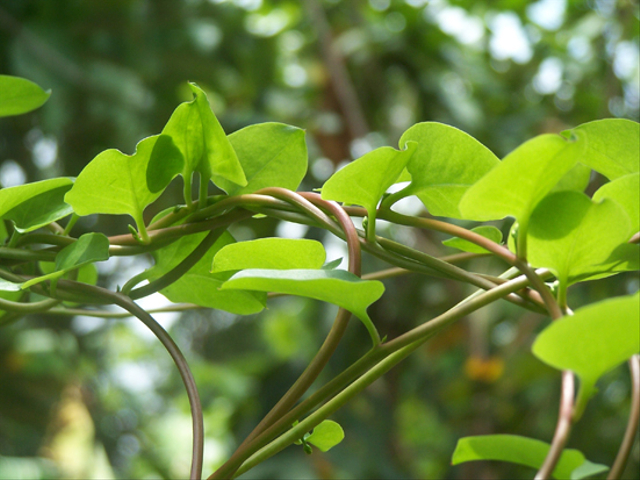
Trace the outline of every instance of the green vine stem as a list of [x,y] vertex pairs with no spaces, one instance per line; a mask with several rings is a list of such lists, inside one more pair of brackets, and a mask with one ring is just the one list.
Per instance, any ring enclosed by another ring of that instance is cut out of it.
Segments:
[[[346,370],[317,391],[272,425],[252,441],[236,451],[220,469],[210,476],[208,480],[230,478],[245,460],[267,444],[273,438],[291,427],[292,423],[310,411],[318,405],[333,397],[352,381],[371,369],[385,358],[413,344],[415,349],[441,329],[470,313],[508,294],[526,287],[529,281],[526,277],[520,276],[488,291],[482,293],[472,300],[468,301],[464,300],[443,314],[391,341],[384,343],[372,350]],[[288,443],[283,448],[298,439],[294,438]],[[399,356],[396,363],[405,358]],[[372,382],[377,378],[369,377]],[[407,355],[412,351],[407,350]],[[312,427],[302,433],[309,431]],[[278,453],[274,450],[272,454]]]
[[28,303],[12,301],[0,298],[0,310],[21,313],[19,314],[36,313],[46,311],[59,304],[61,300],[53,299],[47,299],[35,302]]
[[632,392],[629,418],[621,446],[615,460],[607,477],[607,480],[616,480],[620,479],[625,468],[629,456],[632,449],[634,440],[637,433],[640,422],[640,354],[635,354],[628,360],[631,377]]

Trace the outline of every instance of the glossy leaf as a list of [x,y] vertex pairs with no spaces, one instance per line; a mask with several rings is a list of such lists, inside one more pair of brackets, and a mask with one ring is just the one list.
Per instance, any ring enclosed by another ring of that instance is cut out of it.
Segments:
[[460,208],[463,218],[483,221],[500,219],[510,215],[518,220],[521,230],[526,231],[528,217],[538,203],[575,165],[580,155],[581,146],[568,141],[557,135],[545,134],[528,141],[506,156],[503,161],[469,189],[460,201]]
[[586,144],[586,151],[584,157],[580,161],[612,180],[622,176],[640,171],[640,123],[625,119],[604,119],[583,124],[573,129],[561,133],[566,136],[575,136],[579,142]]
[[[536,469],[541,467],[550,448],[549,444],[538,440],[514,435],[504,435],[498,434],[467,437],[459,439],[452,457],[452,465],[456,465],[464,462],[482,460],[495,460],[509,462],[527,466]],[[573,449],[565,449],[562,454],[552,474],[555,479],[579,479],[609,470],[607,466],[592,463],[588,461],[580,451]]]
[[634,295],[610,299],[580,308],[571,316],[567,316],[552,323],[538,336],[532,348],[534,354],[543,361],[555,368],[572,370],[580,377],[580,388],[576,410],[581,413],[587,401],[596,391],[595,385],[599,377],[640,351],[640,294]]
[[12,220],[15,224],[17,230],[24,233],[35,230],[73,213],[73,209],[64,200],[65,194],[72,188],[73,179],[62,177],[6,188],[0,190],[0,218]]
[[264,187],[280,187],[295,191],[299,186],[307,171],[307,149],[304,130],[291,126],[279,123],[262,123],[246,127],[229,135],[228,139],[237,155],[247,180],[247,184],[243,187],[221,178],[215,183],[230,195],[237,195],[251,193]]
[[26,79],[14,76],[0,75],[0,117],[18,115],[29,112],[38,108],[46,102],[51,94],[50,90],[46,91],[36,84]]
[[312,433],[307,438],[306,436],[305,441],[312,444],[318,448],[323,452],[326,452],[341,442],[344,438],[344,432],[341,426],[337,422],[330,420],[324,420],[314,428]]
[[388,188],[394,183],[415,151],[417,145],[412,142],[404,150],[399,151],[389,147],[381,147],[370,152],[350,163],[332,175],[324,184],[321,191],[322,198],[326,200],[334,200],[350,205],[358,205],[364,207],[367,211],[370,219],[375,219],[376,209],[379,201]]
[[139,229],[144,228],[143,215],[144,208],[157,199],[173,177],[179,173],[183,163],[182,155],[169,137],[158,135],[143,140],[139,142],[133,155],[129,156],[115,149],[106,150],[98,155],[82,170],[73,187],[65,196],[65,201],[70,204],[79,216],[98,213],[109,214],[130,214],[137,224]]
[[171,137],[185,160],[181,173],[185,182],[191,182],[193,172],[198,172],[206,179],[211,178],[217,185],[221,187],[229,182],[242,186],[248,184],[237,156],[222,127],[211,109],[205,92],[194,83],[188,83],[195,97],[192,101],[183,103],[177,107],[164,128],[162,133]]
[[621,205],[627,213],[631,222],[631,233],[637,233],[640,229],[640,173],[635,173],[620,177],[604,185],[597,190],[593,196],[594,201],[600,201],[605,198],[612,199]]
[[[233,313],[245,315],[260,312],[266,304],[266,294],[257,292],[237,291],[222,291],[218,288],[231,276],[233,272],[210,273],[211,264],[216,253],[223,247],[236,242],[229,233],[225,232],[199,261],[185,274],[175,282],[160,291],[165,296],[171,301],[193,303],[204,307],[220,309]],[[149,280],[155,280],[168,272],[176,266],[197,247],[205,236],[206,232],[182,237],[177,241],[152,253],[157,263],[148,272]]]
[[[442,242],[444,245],[458,249],[466,252],[477,253],[489,253],[487,250],[467,240],[457,237],[453,237]],[[471,231],[497,243],[501,243],[503,236],[501,231],[497,228],[493,226],[482,226],[471,229]]]
[[0,278],[0,291],[7,292],[20,292],[22,289],[22,284],[18,283],[14,283],[10,281]]
[[567,286],[574,282],[576,278],[587,272],[597,271],[599,265],[605,263],[617,247],[627,242],[630,236],[630,228],[628,216],[621,206],[612,200],[606,199],[601,203],[595,203],[584,194],[572,191],[564,191],[551,194],[540,203],[531,216],[528,236],[529,254],[529,262],[534,266],[548,268],[555,274],[562,284]]
[[225,246],[218,251],[213,259],[212,272],[234,271],[252,268],[269,269],[316,269],[322,267],[326,257],[326,253],[322,244],[318,241],[303,239],[262,238],[256,240],[234,243]]
[[456,218],[462,218],[459,208],[459,201],[468,189],[488,172],[499,164],[498,158],[486,147],[465,132],[447,125],[433,122],[425,122],[413,126],[402,135],[399,143],[401,148],[406,147],[409,142],[417,142],[417,147],[407,166],[407,170],[411,176],[411,183],[404,189],[392,196],[393,202],[410,195],[417,195],[432,215]]
[[366,311],[368,306],[380,298],[384,290],[382,282],[363,280],[349,272],[341,270],[308,270],[304,269],[286,270],[260,269],[249,269],[240,271],[234,275],[222,286],[222,290],[233,289],[241,289],[297,295],[328,302],[342,307],[356,315],[365,325],[375,343],[379,343],[376,330]]

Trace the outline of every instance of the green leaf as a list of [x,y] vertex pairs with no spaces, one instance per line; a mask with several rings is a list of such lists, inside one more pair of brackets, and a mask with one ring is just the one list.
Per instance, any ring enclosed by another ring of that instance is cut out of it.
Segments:
[[640,231],[640,173],[635,173],[620,177],[604,185],[597,190],[593,196],[594,201],[600,201],[605,198],[612,199],[621,205],[627,213],[631,222],[631,234]]
[[582,146],[574,142],[570,142],[557,135],[546,134],[531,139],[506,156],[502,162],[471,187],[461,199],[460,208],[463,218],[482,221],[499,219],[509,216],[515,217],[520,225],[520,229],[526,232],[528,217],[538,203],[574,166],[579,158]]
[[551,190],[551,192],[555,191],[572,190],[584,192],[590,181],[592,170],[591,168],[578,162],[574,167],[565,174]]
[[538,336],[532,348],[534,354],[544,362],[558,369],[567,369],[577,373],[581,382],[576,409],[577,413],[583,410],[587,400],[596,392],[595,384],[599,377],[640,351],[640,293],[634,295],[610,299],[580,308],[571,316],[567,316],[552,323]]
[[305,441],[312,444],[318,448],[323,452],[326,452],[341,442],[344,438],[345,434],[341,426],[336,422],[329,420],[324,420],[314,428],[313,432],[305,439]]
[[586,151],[584,157],[580,159],[580,162],[592,168],[612,180],[622,176],[640,171],[640,123],[625,119],[604,119],[583,124],[572,129],[561,133],[566,136],[575,136],[579,142],[586,144]]
[[213,258],[212,272],[234,271],[252,268],[269,269],[316,269],[323,266],[326,256],[323,245],[318,241],[302,239],[266,238],[256,240],[234,243],[225,246],[219,250]]
[[215,184],[221,187],[229,182],[242,186],[247,185],[247,181],[237,156],[222,127],[211,109],[205,92],[194,83],[188,83],[195,97],[192,101],[183,103],[177,107],[164,128],[162,133],[171,137],[173,141],[184,157],[185,162],[181,173],[186,184],[191,182],[193,172],[197,171],[206,179],[211,178]]
[[416,149],[417,145],[412,141],[404,150],[399,151],[389,147],[380,147],[366,154],[335,173],[326,181],[321,190],[322,199],[339,201],[351,205],[359,205],[364,207],[368,213],[370,221],[374,221],[376,214],[376,209],[379,201],[388,188],[396,181]]
[[73,209],[64,200],[65,194],[72,188],[73,179],[62,177],[6,188],[0,190],[0,218],[12,220],[15,224],[17,230],[22,233],[30,232],[73,213]]
[[529,261],[533,266],[549,268],[557,277],[562,285],[567,286],[575,282],[577,277],[588,272],[598,271],[597,266],[605,263],[617,247],[627,242],[630,236],[630,232],[628,216],[621,206],[612,200],[606,199],[601,203],[592,202],[586,195],[573,191],[563,191],[550,194],[540,203],[531,216],[528,235]]
[[[541,467],[550,448],[549,444],[538,440],[514,435],[497,434],[467,437],[459,439],[452,457],[452,465],[456,465],[464,462],[480,460],[494,460],[510,462],[531,467],[537,469]],[[555,479],[580,479],[591,475],[609,470],[607,466],[595,464],[588,461],[579,450],[565,448],[552,474]]]
[[307,148],[305,138],[305,133],[302,129],[279,123],[261,123],[244,128],[228,136],[230,142],[238,157],[248,183],[243,187],[221,178],[215,183],[230,195],[237,195],[251,193],[264,187],[280,187],[295,191],[299,186],[307,171]]
[[183,163],[181,154],[169,137],[161,135],[145,138],[139,142],[133,155],[126,155],[115,149],[106,150],[98,155],[82,170],[73,187],[65,196],[65,200],[79,216],[99,213],[106,214],[130,214],[136,223],[140,232],[145,236],[143,214],[144,208],[157,199],[173,177],[178,174]]
[[233,289],[241,289],[297,295],[328,302],[342,307],[356,315],[365,325],[375,343],[380,343],[374,326],[366,311],[368,306],[380,298],[384,290],[383,284],[378,281],[363,280],[349,272],[341,270],[311,270],[301,269],[287,270],[249,269],[240,271],[234,275],[222,286],[222,290]]
[[432,215],[456,218],[462,218],[459,208],[460,200],[469,188],[488,172],[499,164],[498,158],[486,147],[465,132],[450,126],[433,122],[425,122],[413,126],[402,135],[399,143],[401,148],[406,146],[409,142],[417,142],[417,148],[407,164],[407,170],[411,177],[411,183],[404,189],[392,196],[391,202],[410,195],[417,195]]
[[0,117],[19,115],[37,109],[47,101],[51,93],[50,90],[45,91],[36,84],[28,80],[14,76],[0,75]]
[[[487,250],[473,243],[458,237],[453,237],[442,242],[444,245],[458,249],[466,252],[477,253],[489,253]],[[503,236],[501,231],[494,226],[480,226],[472,229],[471,231],[497,243],[501,243]]]
[[65,247],[56,255],[55,264],[56,271],[68,271],[90,263],[108,260],[109,256],[109,239],[103,234],[94,232],[81,235],[77,241]]
[[[193,267],[177,281],[160,291],[165,297],[174,302],[181,302],[194,303],[203,307],[219,309],[242,315],[256,313],[262,310],[266,304],[266,294],[257,292],[237,291],[222,291],[218,289],[234,272],[210,273],[211,264],[216,253],[222,248],[235,242],[234,238],[226,231]],[[168,272],[176,266],[198,246],[207,233],[205,232],[182,237],[177,241],[152,253],[157,263],[148,272],[149,280],[155,280]]]

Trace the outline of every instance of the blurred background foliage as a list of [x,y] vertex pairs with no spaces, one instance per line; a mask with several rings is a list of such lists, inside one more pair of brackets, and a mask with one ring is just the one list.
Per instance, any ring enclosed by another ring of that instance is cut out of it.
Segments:
[[[99,152],[112,147],[131,154],[140,138],[160,132],[175,106],[190,97],[186,79],[203,86],[227,134],[255,122],[278,121],[306,128],[311,167],[301,189],[318,188],[339,166],[379,145],[395,145],[403,131],[418,121],[439,121],[462,128],[501,156],[536,134],[559,131],[597,118],[622,117],[638,120],[640,101],[639,8],[636,0],[301,0],[114,0],[95,2],[75,0],[3,0],[0,4],[0,73],[26,77],[53,91],[50,101],[37,112],[0,121],[0,181],[4,187],[62,175],[75,176]],[[170,359],[155,339],[132,319],[31,316],[0,329],[0,478],[184,478],[189,469],[190,424],[186,394]],[[499,463],[450,465],[450,457],[459,436],[488,433],[515,433],[550,440],[557,416],[559,375],[530,355],[530,343],[545,320],[502,303],[490,306],[445,331],[335,415],[346,431],[345,442],[330,452],[307,455],[296,445],[246,474],[245,478],[385,478],[458,479],[531,478],[531,470]],[[335,307],[295,298],[279,298],[258,316],[240,317],[212,310],[157,315],[186,353],[194,371],[205,407],[206,442],[205,473],[211,473],[291,384],[318,347],[335,313]],[[385,281],[387,294],[369,310],[380,331],[391,337],[446,310],[470,291],[466,286],[412,275]],[[595,462],[611,464],[622,437],[629,408],[628,370],[623,366],[607,375],[568,444]],[[233,227],[238,240],[273,234],[322,239],[332,259],[346,255],[341,242],[314,230],[264,219]],[[639,289],[638,275],[630,274],[575,288],[570,299],[572,307]],[[366,351],[369,337],[355,321],[322,379],[328,379]],[[151,263],[149,258],[116,258],[99,265],[100,284],[114,288]],[[380,224],[385,234],[433,254],[447,254],[438,235]],[[83,218],[76,229],[125,233],[127,217]],[[173,185],[147,214],[180,201],[181,185]],[[637,441],[624,478],[638,478],[640,453]],[[469,269],[499,271],[501,264],[479,259]],[[149,309],[168,303],[159,295],[140,302]],[[365,256],[366,272],[387,267],[384,263]],[[420,211],[413,202],[405,202],[406,211]]]

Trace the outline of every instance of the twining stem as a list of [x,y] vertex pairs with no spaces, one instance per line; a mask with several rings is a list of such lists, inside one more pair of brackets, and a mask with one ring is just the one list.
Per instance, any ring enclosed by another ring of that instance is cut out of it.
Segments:
[[0,297],[0,310],[18,312],[22,314],[42,312],[42,311],[46,311],[59,304],[61,300],[53,299],[47,299],[36,302],[26,303],[7,300]]
[[[240,449],[286,413],[297,402],[313,383],[324,368],[335,351],[346,329],[352,313],[340,307],[330,331],[321,347],[304,371],[292,386],[248,436],[240,446]],[[361,273],[361,256],[359,238],[351,219],[337,204],[314,198],[314,202],[321,203],[324,207],[332,212],[338,221],[345,235],[348,248],[348,270],[359,277]],[[267,193],[272,194],[296,204],[307,211],[313,212],[315,207],[304,198],[293,192],[273,187],[261,190],[261,194]]]
[[615,460],[607,477],[607,480],[617,480],[621,477],[627,463],[640,422],[640,355],[636,354],[629,359],[629,365],[631,377],[632,394],[629,418],[623,440]]
[[[380,345],[372,350],[346,370],[317,391],[277,421],[252,441],[236,451],[220,469],[210,476],[208,480],[230,478],[238,467],[251,455],[255,453],[277,435],[290,428],[293,422],[323,402],[334,396],[355,379],[387,357],[411,345],[415,345],[416,348],[442,328],[478,309],[491,303],[507,294],[521,289],[527,286],[528,278],[521,276],[478,295],[472,300],[468,301],[464,300],[443,314],[395,339]],[[396,364],[403,358],[398,357]]]
[[169,334],[155,320],[151,315],[126,296],[103,288],[73,281],[65,280],[59,280],[59,289],[86,295],[86,301],[95,298],[100,298],[104,301],[115,304],[126,310],[145,324],[155,335],[171,356],[177,367],[186,389],[191,409],[193,432],[192,459],[190,475],[190,480],[200,480],[202,475],[203,450],[204,446],[204,430],[202,408],[195,381],[184,356]]
[[75,213],[73,213],[71,217],[67,223],[62,234],[63,235],[68,237],[70,233],[73,228],[80,217]]

